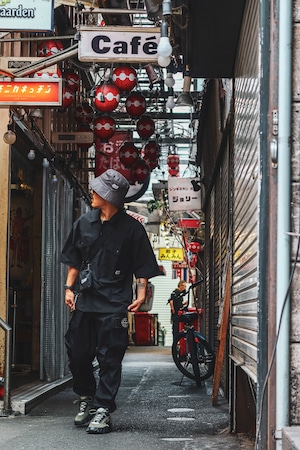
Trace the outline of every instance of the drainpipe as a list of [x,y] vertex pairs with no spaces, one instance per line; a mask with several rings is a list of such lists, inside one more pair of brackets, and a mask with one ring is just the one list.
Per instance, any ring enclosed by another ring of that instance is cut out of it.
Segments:
[[278,338],[276,356],[276,439],[276,450],[282,449],[282,428],[289,425],[289,415],[290,383],[289,376],[290,362],[289,358],[290,324],[290,301],[288,292],[290,275],[290,236],[286,233],[290,232],[290,216],[291,150],[291,115],[292,93],[292,0],[279,0],[279,61],[278,84],[278,196],[277,235],[277,284],[276,313],[276,327]]

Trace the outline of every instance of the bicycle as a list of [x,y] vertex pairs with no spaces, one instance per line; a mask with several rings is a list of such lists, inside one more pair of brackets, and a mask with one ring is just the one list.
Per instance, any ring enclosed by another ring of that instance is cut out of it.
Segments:
[[[178,317],[178,321],[184,324],[184,329],[176,334],[172,346],[172,357],[177,367],[182,373],[185,376],[196,381],[196,386],[201,386],[201,382],[209,378],[213,374],[215,359],[213,351],[205,336],[194,328],[194,323],[199,316],[199,312],[196,307],[196,312],[188,312],[187,308],[183,308],[182,314]],[[200,280],[190,286],[183,296],[190,295],[190,291],[201,283],[204,280]]]

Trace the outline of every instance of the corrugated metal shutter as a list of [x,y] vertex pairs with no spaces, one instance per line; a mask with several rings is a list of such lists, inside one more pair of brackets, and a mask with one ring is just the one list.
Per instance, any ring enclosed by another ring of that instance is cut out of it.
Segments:
[[259,191],[260,187],[259,172],[259,67],[258,17],[259,7],[257,1],[249,1],[245,13],[245,22],[242,28],[240,46],[237,59],[235,88],[234,149],[233,169],[234,173],[233,194],[233,255],[232,278],[232,305],[231,328],[231,355],[254,380],[256,379],[257,347],[257,301],[258,243]]
[[166,276],[159,276],[151,279],[151,283],[155,286],[154,291],[154,299],[152,308],[150,312],[154,314],[158,314],[158,320],[161,326],[165,328],[167,332],[165,336],[165,346],[172,346],[172,327],[170,321],[170,307],[166,304],[170,296],[170,294],[177,286],[179,279],[172,279],[172,261],[163,261],[163,265],[166,271]]

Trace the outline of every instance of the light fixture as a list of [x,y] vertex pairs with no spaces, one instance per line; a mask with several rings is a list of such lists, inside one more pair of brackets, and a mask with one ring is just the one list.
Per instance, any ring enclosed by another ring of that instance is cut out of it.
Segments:
[[37,119],[42,119],[43,117],[43,113],[41,109],[38,108],[36,109],[31,110],[29,115],[34,118]]
[[11,145],[15,143],[16,139],[16,134],[14,130],[13,114],[10,110],[9,117],[9,119],[7,127],[7,131],[5,132],[3,136],[3,140],[6,144]]
[[166,57],[160,56],[158,56],[157,62],[158,60],[158,65],[161,67],[168,67],[171,62],[171,60],[170,56]]
[[43,159],[43,163],[42,164],[44,168],[48,168],[50,164],[48,159],[45,157]]
[[174,94],[173,88],[169,88],[168,91],[168,96],[167,100],[166,105],[167,108],[172,109],[175,107]]
[[166,86],[170,88],[174,86],[175,82],[175,80],[172,73],[171,72],[167,72],[167,75],[165,81]]
[[158,56],[167,57],[171,55],[173,50],[169,40],[168,33],[168,24],[166,20],[163,20],[161,24],[161,35],[159,43],[157,48],[157,52]]
[[53,174],[52,177],[52,183],[56,184],[58,181],[56,174]]
[[186,69],[184,77],[183,87],[183,91],[178,97],[176,102],[176,106],[185,106],[192,107],[194,106],[192,96],[191,98],[190,90],[191,82],[191,78],[189,75],[189,71],[187,66]]
[[35,150],[34,149],[30,149],[27,155],[27,158],[30,160],[34,160],[36,156],[35,154]]
[[152,86],[155,83],[159,82],[159,77],[157,73],[152,65],[153,64],[147,64],[145,67],[145,69],[147,73],[147,75]]
[[16,135],[14,131],[9,129],[4,133],[3,138],[3,140],[6,144],[11,145],[15,143],[16,139]]

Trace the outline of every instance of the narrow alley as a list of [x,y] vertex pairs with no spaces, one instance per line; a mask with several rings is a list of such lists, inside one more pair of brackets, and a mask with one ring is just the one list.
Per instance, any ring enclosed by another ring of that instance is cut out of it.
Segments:
[[79,406],[72,403],[77,397],[69,387],[40,403],[27,414],[0,419],[1,443],[6,450],[48,450],[56,449],[75,450],[85,448],[93,449],[114,450],[120,447],[124,450],[150,450],[155,449],[166,450],[199,449],[220,450],[253,449],[253,444],[244,436],[236,436],[229,433],[229,416],[227,403],[220,395],[217,408],[212,406],[210,392],[211,384],[210,380],[198,388],[192,380],[182,377],[172,360],[170,348],[161,346],[146,347],[130,346],[124,359],[122,381],[117,400],[118,409],[112,414],[113,432],[105,435],[90,435],[85,432],[85,428],[76,428],[72,422]]

